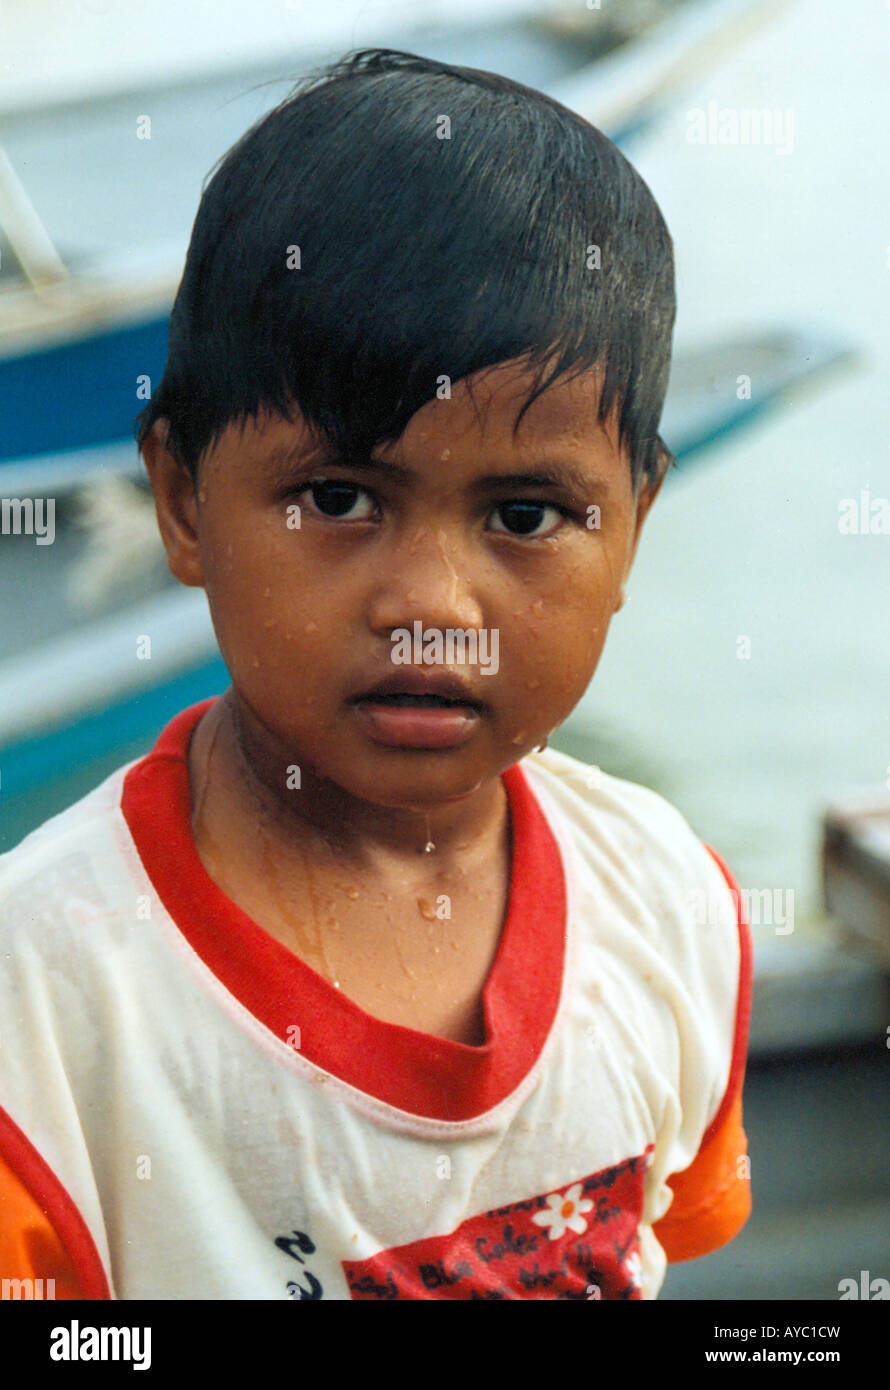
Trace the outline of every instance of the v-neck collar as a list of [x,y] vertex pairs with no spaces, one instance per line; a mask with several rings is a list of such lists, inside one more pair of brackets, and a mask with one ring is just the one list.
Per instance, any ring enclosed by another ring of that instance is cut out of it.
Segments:
[[249,917],[210,878],[198,854],[191,830],[191,803],[187,755],[190,737],[213,699],[185,709],[164,729],[152,751],[125,775],[120,806],[146,872],[177,928],[224,987],[286,1045],[298,1037],[300,1054],[320,1068],[379,1101],[415,1115],[451,1122],[470,1119],[492,1108],[514,1091],[536,1062],[554,1020],[560,997],[565,955],[566,897],[563,867],[555,839],[518,763],[502,775],[510,807],[513,853],[507,914],[495,959],[482,992],[487,1042],[470,1046],[379,1019],[362,1009]]

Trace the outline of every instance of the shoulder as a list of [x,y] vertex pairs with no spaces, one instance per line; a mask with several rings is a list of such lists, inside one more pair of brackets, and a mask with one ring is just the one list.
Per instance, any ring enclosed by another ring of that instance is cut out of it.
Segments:
[[612,832],[630,840],[660,841],[666,844],[681,841],[692,833],[681,813],[659,794],[639,784],[610,775],[594,765],[584,763],[562,752],[549,748],[527,756],[519,766],[536,785],[543,786],[569,815],[573,815],[582,823],[595,819],[605,830],[607,824]]
[[122,845],[120,806],[121,789],[129,764],[117,770],[91,792],[32,831],[14,848],[0,856],[0,940],[8,950],[17,941],[39,937],[44,926],[57,938],[59,931],[90,913],[107,907],[107,885],[121,859]]
[[737,923],[737,888],[725,864],[691,827],[680,811],[657,792],[633,782],[613,776],[556,750],[547,749],[523,759],[521,766],[532,788],[572,842],[573,852],[597,871],[609,870],[668,909],[680,906],[692,921],[716,916],[733,929]]
[[701,1078],[706,1057],[715,1065],[714,1080],[724,1089],[732,1060],[746,1045],[750,1009],[752,949],[742,896],[728,867],[690,826],[678,809],[657,793],[549,749],[522,760],[522,768],[561,849],[569,893],[572,924],[581,942],[622,962],[622,968],[644,983],[649,997],[659,996],[698,1055],[691,1072]]

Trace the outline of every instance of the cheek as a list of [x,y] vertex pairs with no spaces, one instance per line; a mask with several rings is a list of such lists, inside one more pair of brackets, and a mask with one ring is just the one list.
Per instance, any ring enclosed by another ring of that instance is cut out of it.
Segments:
[[598,554],[593,561],[583,551],[578,563],[564,565],[540,587],[529,586],[522,607],[511,624],[510,645],[520,663],[524,665],[561,663],[569,670],[587,669],[599,657],[617,599],[617,594],[610,557],[607,553]]
[[537,692],[540,699],[553,699],[562,706],[568,700],[570,708],[584,691],[594,672],[605,642],[610,614],[604,608],[578,605],[564,608],[549,618],[544,617],[530,623],[517,645],[517,662],[521,672],[521,683],[530,693]]
[[336,558],[310,549],[298,532],[283,532],[276,524],[258,518],[232,535],[218,529],[210,546],[212,564],[205,567],[206,588],[219,647],[235,688],[264,724],[286,738],[299,739],[309,747],[318,734],[327,737],[332,707],[338,703],[341,671],[353,660],[361,630],[362,594],[358,567],[341,566],[337,584],[331,581]]
[[[296,537],[282,535],[268,524],[234,531],[217,523],[202,537],[206,592],[220,649],[234,681],[242,687],[262,685],[263,681],[274,681],[297,666],[304,667],[301,679],[310,679],[319,668],[326,622],[318,607],[325,595],[302,574]],[[306,593],[312,594],[312,602],[305,601]]]
[[536,711],[540,721],[554,725],[564,719],[586,690],[600,659],[617,597],[608,566],[591,564],[567,567],[559,583],[547,583],[533,599],[526,598],[515,617],[511,614],[509,628],[500,634],[504,669],[510,676],[503,693],[517,717]]

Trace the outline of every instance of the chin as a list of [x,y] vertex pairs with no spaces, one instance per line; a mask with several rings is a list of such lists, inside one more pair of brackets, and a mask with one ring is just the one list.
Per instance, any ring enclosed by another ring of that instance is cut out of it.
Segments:
[[458,803],[469,798],[488,780],[493,780],[497,775],[496,771],[480,777],[477,769],[467,776],[459,777],[453,774],[447,780],[439,775],[425,775],[417,769],[406,769],[402,775],[392,771],[389,776],[379,775],[369,777],[365,785],[357,786],[353,778],[349,784],[340,783],[350,794],[373,805],[398,810],[428,812],[440,806]]

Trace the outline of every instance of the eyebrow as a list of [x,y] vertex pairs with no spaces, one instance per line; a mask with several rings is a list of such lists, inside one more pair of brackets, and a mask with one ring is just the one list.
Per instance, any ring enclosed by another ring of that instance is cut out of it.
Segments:
[[[608,487],[608,480],[601,476],[589,475],[581,468],[566,460],[554,460],[526,472],[494,473],[472,480],[471,489],[478,493],[492,492],[505,488],[540,488],[575,492],[585,494],[592,489],[602,490]],[[339,467],[366,474],[384,474],[401,483],[405,484],[417,478],[417,472],[396,463],[364,455],[309,458],[300,450],[287,450],[274,453],[266,459],[267,465],[283,478],[297,467],[302,472],[322,471],[327,467]]]
[[505,487],[528,488],[544,488],[585,493],[593,488],[601,488],[608,485],[606,480],[596,475],[589,475],[582,469],[568,462],[559,461],[545,464],[542,469],[526,472],[487,475],[475,481],[472,486],[479,491],[487,491]]

